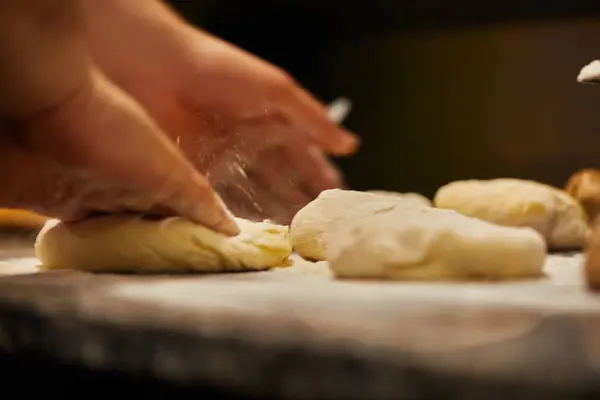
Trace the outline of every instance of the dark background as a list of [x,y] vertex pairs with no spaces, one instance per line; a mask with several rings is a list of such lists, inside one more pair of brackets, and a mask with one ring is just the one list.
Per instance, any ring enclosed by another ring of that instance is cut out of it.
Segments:
[[581,67],[600,55],[600,2],[581,2],[505,1],[500,4],[471,2],[378,0],[366,1],[224,0],[182,1],[172,0],[171,4],[196,24],[286,69],[319,98],[328,102],[341,95],[352,98],[355,106],[345,125],[363,138],[362,150],[351,159],[336,160],[345,173],[352,188],[418,191],[431,196],[439,186],[451,180],[507,176],[534,179],[561,186],[574,171],[586,167],[600,167],[600,87],[577,84],[575,79]]

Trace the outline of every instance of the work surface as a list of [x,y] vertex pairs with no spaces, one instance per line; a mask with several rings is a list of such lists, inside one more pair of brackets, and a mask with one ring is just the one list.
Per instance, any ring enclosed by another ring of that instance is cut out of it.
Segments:
[[339,399],[494,398],[573,399],[600,396],[600,298],[584,290],[580,274],[581,255],[550,255],[546,267],[547,277],[540,280],[514,283],[438,284],[334,281],[323,263],[310,263],[299,260],[291,267],[265,272],[221,275],[163,276],[97,275],[72,272],[35,273],[36,261],[27,242],[3,239],[0,256],[0,349],[14,353],[34,351],[65,362],[96,369],[110,369],[151,376],[175,383],[203,382],[269,398],[300,399],[334,398]]

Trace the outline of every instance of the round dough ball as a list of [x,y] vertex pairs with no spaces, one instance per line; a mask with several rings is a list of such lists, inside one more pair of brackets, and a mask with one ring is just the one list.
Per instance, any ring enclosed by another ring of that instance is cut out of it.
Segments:
[[439,208],[454,210],[464,215],[481,219],[505,226],[515,226],[530,227],[542,234],[551,249],[571,249],[580,248],[585,244],[590,232],[587,215],[579,202],[560,189],[536,182],[525,180],[503,178],[490,180],[467,180],[453,182],[444,186],[438,190],[434,198],[434,205]]
[[541,276],[546,254],[546,245],[542,236],[533,229],[504,227],[473,218],[467,217],[453,211],[432,208],[408,209],[397,208],[364,219],[358,223],[349,224],[330,238],[328,257],[330,268],[336,277],[348,278],[436,281],[441,280],[475,280],[479,279],[500,280],[536,277]]
[[63,223],[57,220],[48,221],[38,236],[35,245],[36,255],[42,264],[41,269],[70,269],[99,272],[175,273],[180,272],[219,272],[253,270],[259,270],[284,265],[292,251],[287,227],[264,222],[254,222],[237,218],[241,233],[234,237],[228,237],[202,226],[178,217],[155,221],[132,216],[107,216],[94,218],[74,223]]
[[566,185],[565,191],[580,202],[584,208],[588,217],[589,221],[594,222],[600,211],[600,170],[594,169],[584,169],[571,176]]
[[330,233],[340,229],[340,226],[349,221],[359,220],[363,218],[401,205],[416,206],[423,206],[423,200],[415,197],[405,197],[400,194],[391,195],[387,194],[383,195],[365,192],[336,189],[330,189],[320,193],[318,197],[303,208],[294,216],[290,226],[290,236],[294,250],[302,257],[308,259],[321,261],[326,260],[327,238]]

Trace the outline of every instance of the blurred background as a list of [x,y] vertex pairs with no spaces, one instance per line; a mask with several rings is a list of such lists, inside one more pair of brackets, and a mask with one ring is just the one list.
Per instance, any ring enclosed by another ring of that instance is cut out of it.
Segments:
[[363,146],[355,157],[336,161],[345,173],[352,189],[415,190],[431,197],[438,187],[452,180],[471,178],[513,177],[533,179],[562,187],[572,172],[585,167],[600,167],[600,87],[576,84],[576,77],[581,67],[600,56],[600,2],[581,2],[505,1],[500,4],[466,1],[373,0],[369,1],[223,0],[182,1],[172,0],[171,4],[195,24],[240,46],[284,68],[323,101],[329,102],[339,96],[348,96],[355,105],[345,125],[362,136]]

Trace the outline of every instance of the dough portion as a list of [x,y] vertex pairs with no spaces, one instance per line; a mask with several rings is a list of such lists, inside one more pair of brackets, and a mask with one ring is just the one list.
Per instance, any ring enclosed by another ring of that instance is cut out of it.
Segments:
[[171,218],[155,221],[132,216],[105,216],[67,224],[54,220],[49,221],[38,235],[35,245],[36,255],[42,264],[41,269],[71,269],[98,272],[137,272],[141,273],[218,272],[260,270],[285,264],[292,250],[287,227],[264,222],[254,222],[237,218],[241,233],[234,237],[228,237],[181,218]]
[[600,224],[596,223],[585,248],[584,274],[588,288],[595,291],[600,291]]
[[600,60],[594,60],[587,65],[582,68],[576,80],[580,83],[600,83]]
[[585,210],[589,221],[593,223],[600,213],[600,170],[596,169],[583,169],[572,175],[565,186],[565,191],[574,198],[578,200]]
[[463,280],[502,280],[537,277],[541,275],[546,255],[546,244],[541,235],[531,228],[515,228],[496,225],[477,219],[464,216],[454,211],[431,208],[396,208],[348,225],[331,237],[327,256],[332,273],[339,278],[351,278],[426,281]]
[[356,191],[336,189],[330,189],[320,193],[318,197],[303,208],[294,216],[290,226],[290,238],[295,251],[303,258],[320,261],[326,260],[327,238],[330,233],[338,231],[342,225],[350,221],[360,220],[364,218],[398,206],[423,207],[428,204],[421,197],[405,196],[399,193],[395,194],[379,194]]
[[533,181],[503,178],[490,180],[467,180],[453,182],[442,187],[438,190],[434,198],[435,207],[446,209],[452,209],[464,215],[477,218],[505,226],[515,226],[530,227],[542,234],[551,249],[570,249],[581,248],[589,236],[590,230],[588,219],[584,209],[578,201],[562,190]]

